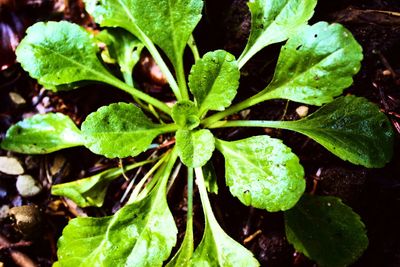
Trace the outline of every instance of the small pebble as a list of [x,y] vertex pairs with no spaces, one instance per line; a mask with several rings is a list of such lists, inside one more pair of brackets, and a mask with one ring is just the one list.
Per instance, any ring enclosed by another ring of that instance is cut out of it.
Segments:
[[14,217],[15,223],[17,230],[21,232],[24,236],[29,237],[38,233],[38,231],[40,228],[41,219],[41,215],[39,209],[36,205],[26,205],[18,207],[14,207],[9,210],[9,216]]
[[19,94],[14,92],[10,92],[9,95],[10,99],[17,105],[19,105],[26,104],[26,100],[20,95]]
[[32,197],[38,194],[39,194],[42,189],[42,186],[36,182],[34,178],[30,175],[19,175],[17,179],[16,186],[18,191],[21,196],[26,197]]
[[9,211],[10,209],[8,205],[2,205],[0,208],[0,219],[3,219],[8,217]]
[[21,164],[17,159],[12,157],[7,157],[3,156],[1,157],[0,158],[0,172],[11,175],[19,175],[24,173],[24,170]]
[[306,106],[300,106],[296,109],[296,113],[302,118],[308,115],[309,108]]

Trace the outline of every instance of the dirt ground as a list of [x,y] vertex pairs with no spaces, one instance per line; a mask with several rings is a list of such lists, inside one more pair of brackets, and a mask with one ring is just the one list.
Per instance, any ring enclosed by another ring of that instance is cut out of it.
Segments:
[[[310,24],[318,21],[339,22],[348,28],[363,47],[364,55],[361,71],[356,75],[354,84],[345,93],[365,97],[378,105],[390,117],[397,135],[394,159],[383,169],[368,169],[342,161],[308,138],[288,131],[268,130],[268,134],[282,139],[299,157],[305,171],[309,192],[315,186],[316,194],[338,196],[358,213],[366,225],[370,244],[363,256],[353,266],[359,267],[370,266],[395,267],[400,265],[400,161],[399,144],[400,122],[400,0],[320,0]],[[16,260],[23,260],[22,266],[30,266],[31,261],[41,266],[50,266],[56,259],[56,242],[68,220],[78,215],[102,216],[117,211],[127,183],[122,177],[113,183],[106,197],[105,207],[81,209],[68,200],[50,195],[50,185],[82,178],[107,168],[118,166],[119,162],[94,155],[84,148],[74,148],[42,156],[27,156],[0,150],[0,156],[6,155],[18,158],[23,165],[25,172],[35,178],[42,188],[41,192],[33,197],[21,197],[16,188],[16,176],[0,173],[0,261],[6,266],[14,266]],[[56,111],[68,114],[79,124],[89,113],[106,104],[130,99],[128,95],[104,85],[87,86],[79,90],[55,94],[44,90],[16,64],[13,49],[24,33],[25,28],[39,20],[57,20],[66,19],[88,27],[96,27],[84,11],[81,1],[40,0],[34,1],[10,1],[0,0],[0,138],[12,124],[35,113]],[[285,238],[282,213],[271,213],[243,206],[238,200],[232,197],[223,183],[223,169],[219,168],[218,172],[220,193],[211,197],[218,220],[227,233],[250,249],[263,266],[317,266],[311,261],[297,253]],[[250,28],[250,15],[245,0],[207,0],[203,18],[194,34],[201,54],[211,50],[225,49],[238,56],[244,47]],[[263,88],[271,78],[281,43],[267,48],[258,54],[243,68],[240,89],[236,101],[254,94]],[[298,119],[295,110],[300,104],[286,101],[272,101],[252,107],[248,116],[253,119],[293,120]],[[134,75],[142,89],[167,102],[172,97],[169,89],[153,77],[143,60],[135,69]],[[180,231],[179,239],[183,239],[186,211],[184,179],[178,179],[168,195],[170,205]],[[27,225],[5,215],[7,209],[31,204],[38,206],[28,211],[35,219]],[[266,132],[262,129],[247,129],[216,130],[217,135],[224,139],[238,139]],[[199,199],[195,197],[195,239],[199,241],[204,227]],[[213,159],[215,166],[222,166],[222,156],[217,153]],[[124,159],[123,164],[127,163],[132,159]],[[15,93],[22,98],[18,102]]]

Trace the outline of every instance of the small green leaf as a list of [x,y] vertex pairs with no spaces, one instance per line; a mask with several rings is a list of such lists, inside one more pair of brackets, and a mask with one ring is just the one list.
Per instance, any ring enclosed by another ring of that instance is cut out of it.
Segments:
[[121,175],[121,168],[113,168],[90,177],[66,183],[61,184],[53,185],[50,192],[54,195],[67,197],[76,203],[80,207],[87,207],[91,206],[102,207],[104,199],[109,183],[113,180],[117,178]]
[[263,90],[265,99],[281,98],[303,103],[314,105],[321,105],[332,101],[334,97],[340,95],[344,89],[350,86],[353,81],[352,76],[359,71],[362,58],[362,49],[349,31],[339,24],[329,24],[325,22],[320,22],[310,26],[305,26],[289,39],[286,45],[282,47],[273,79],[266,89]]
[[206,164],[209,159],[210,159],[215,148],[214,143],[214,137],[210,131],[206,129],[194,131],[188,130],[178,130],[176,134],[176,146],[178,150],[178,154],[181,160],[186,166],[191,167],[200,167]]
[[105,68],[99,60],[97,56],[99,50],[92,36],[83,28],[77,25],[64,21],[59,22],[40,22],[28,28],[26,37],[21,42],[16,51],[17,59],[25,70],[42,85],[49,89],[55,90],[70,89],[76,86],[76,82],[89,81],[94,81],[107,82],[111,75]]
[[238,197],[241,202],[248,206],[265,209],[271,212],[289,209],[294,206],[304,192],[305,188],[304,171],[296,155],[292,153],[290,149],[283,144],[281,140],[271,138],[268,136],[257,136],[233,142],[228,142],[220,140],[216,140],[216,148],[224,155],[225,161],[225,167],[226,183],[229,187],[231,192],[234,196]]
[[218,223],[213,213],[207,194],[201,170],[196,169],[196,181],[199,189],[201,201],[203,208],[205,220],[205,227],[203,236],[200,243],[193,254],[192,261],[190,266],[211,267],[217,266],[232,267],[236,266],[241,267],[256,267],[260,265],[254,257],[252,253],[225,233]]
[[186,129],[191,130],[195,128],[200,124],[200,120],[198,116],[198,110],[196,106],[192,101],[184,100],[185,101],[180,101],[175,104],[172,109],[172,113],[171,115],[175,123],[181,127],[182,129]]
[[308,136],[342,159],[347,160],[354,164],[359,164],[368,167],[382,167],[392,159],[394,143],[394,133],[390,122],[387,117],[383,114],[375,104],[371,103],[364,98],[352,96],[348,96],[338,98],[332,102],[324,106],[306,118],[297,121],[287,122],[283,122],[284,128],[296,131]]
[[358,214],[355,213],[338,198],[329,196],[320,196],[304,195],[294,208],[285,212],[285,217],[286,233],[288,241],[293,244],[296,250],[301,252],[311,259],[315,260],[320,266],[333,267],[337,267],[348,266],[359,258],[368,245],[368,239],[366,233],[365,226],[362,222]]
[[108,106],[102,107],[89,115],[83,123],[81,128],[84,139],[84,145],[89,148],[92,152],[111,158],[117,157],[121,158],[129,156],[135,156],[144,151],[149,147],[152,141],[157,135],[174,130],[174,127],[160,125],[152,123],[140,109],[132,104],[122,103],[115,103]]
[[202,168],[204,176],[205,184],[206,187],[208,192],[216,194],[218,194],[218,188],[217,179],[214,167],[211,161],[208,161]]
[[3,149],[28,154],[44,154],[53,152],[61,149],[83,145],[83,141],[80,131],[69,117],[60,113],[49,113],[42,115],[35,115],[32,117],[19,122],[11,127],[7,132],[4,140],[2,141],[1,146]]
[[145,1],[139,0],[85,0],[87,10],[101,26],[121,27],[129,31],[143,41],[143,33],[162,49],[167,55],[174,65],[176,67],[182,59],[185,46],[192,32],[201,18],[201,13],[203,5],[203,1],[195,0],[183,0],[179,1],[163,0],[149,0]]
[[230,105],[236,94],[239,84],[240,72],[234,56],[227,52],[222,50],[217,50],[204,55],[202,59],[198,60],[192,68],[189,77],[189,87],[195,98],[201,114],[203,114],[208,110],[223,110]]
[[113,28],[101,31],[96,37],[96,39],[106,44],[108,53],[110,57],[116,61],[119,65],[121,71],[124,76],[131,76],[132,74],[133,68],[139,60],[141,52],[144,46],[139,40],[130,33],[120,28]]
[[248,3],[251,14],[251,30],[247,45],[239,60],[241,65],[248,61],[251,57],[263,48],[271,44],[281,42],[289,38],[298,28],[306,23],[313,15],[317,0],[271,0],[267,1],[263,0],[255,0]]
[[171,169],[175,160],[172,160],[164,169],[165,171],[156,185],[145,198],[131,204],[125,206],[112,216],[100,218],[93,218],[89,217],[72,219],[64,229],[62,237],[58,240],[58,266],[161,266],[164,260],[168,258],[172,249],[176,242],[177,229],[172,215],[168,207],[166,199],[166,186]]

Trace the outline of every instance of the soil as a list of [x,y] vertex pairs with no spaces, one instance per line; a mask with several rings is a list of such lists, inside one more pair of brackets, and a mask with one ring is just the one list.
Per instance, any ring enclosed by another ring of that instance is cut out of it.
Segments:
[[[365,97],[376,104],[389,116],[397,135],[395,154],[392,161],[381,169],[368,169],[342,161],[311,140],[301,135],[287,131],[267,130],[268,134],[282,139],[298,155],[305,170],[307,182],[307,191],[315,190],[316,194],[337,196],[359,213],[367,228],[369,240],[369,246],[365,253],[353,266],[375,266],[390,267],[400,266],[400,173],[399,133],[400,127],[400,2],[396,0],[340,0],[332,1],[320,0],[311,23],[319,21],[340,22],[348,28],[363,47],[364,57],[361,71],[355,76],[354,83],[345,93]],[[79,215],[101,216],[115,212],[121,205],[119,201],[128,183],[122,178],[112,183],[103,208],[80,209],[68,200],[50,195],[50,184],[64,182],[84,177],[110,167],[118,166],[120,162],[99,157],[82,148],[73,148],[43,156],[27,156],[0,150],[0,156],[8,155],[18,158],[25,168],[25,173],[32,175],[43,188],[40,194],[33,197],[21,197],[16,188],[16,176],[0,174],[0,261],[6,266],[37,264],[41,266],[50,266],[56,259],[56,242],[69,219]],[[63,92],[57,94],[46,91],[27,75],[14,60],[15,43],[23,36],[25,28],[37,21],[66,19],[88,27],[96,27],[88,15],[84,13],[81,1],[0,1],[0,133],[2,137],[12,124],[32,114],[55,111],[69,115],[79,124],[91,112],[104,105],[118,101],[129,101],[129,96],[105,85],[86,86],[78,91]],[[272,213],[244,206],[230,194],[223,183],[223,169],[217,168],[220,194],[211,196],[217,219],[228,234],[251,249],[263,266],[317,266],[313,262],[295,251],[285,238],[282,213]],[[245,45],[250,27],[250,15],[245,0],[207,0],[203,19],[194,33],[201,55],[208,51],[223,48],[238,56]],[[271,78],[281,44],[271,46],[259,53],[244,67],[237,101],[254,94],[265,86]],[[298,120],[295,110],[301,104],[285,101],[272,101],[252,107],[247,116],[253,119]],[[180,231],[179,240],[183,238],[185,224],[186,204],[184,179],[185,173],[181,173],[168,195],[170,205]],[[158,98],[167,101],[171,100],[171,93],[165,85],[154,78],[143,60],[135,69],[135,77],[141,87]],[[264,133],[264,129],[232,129],[216,132],[222,139],[233,140]],[[27,225],[17,219],[4,215],[4,209],[31,204],[28,212],[35,217]],[[195,201],[195,234],[196,242],[200,241],[203,225],[201,207],[197,195]],[[19,94],[26,102],[18,104],[11,99],[10,92]],[[222,156],[217,153],[213,159],[215,166],[222,166]],[[128,158],[121,161],[124,165],[132,160]]]

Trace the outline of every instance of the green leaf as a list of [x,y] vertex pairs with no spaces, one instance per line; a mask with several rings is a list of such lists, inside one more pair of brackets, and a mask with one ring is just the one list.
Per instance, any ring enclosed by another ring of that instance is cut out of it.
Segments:
[[83,123],[81,128],[84,139],[84,145],[89,148],[92,152],[111,158],[117,157],[121,158],[129,156],[135,156],[146,150],[150,145],[152,141],[157,135],[171,131],[176,130],[175,125],[169,126],[158,125],[151,122],[141,110],[132,104],[124,103],[115,103],[108,106],[102,107],[89,115]]
[[175,104],[172,109],[172,113],[171,115],[175,123],[181,127],[182,129],[186,129],[191,130],[195,128],[200,124],[200,120],[198,116],[198,110],[196,106],[192,101],[184,100],[185,101],[180,101]]
[[112,76],[105,68],[99,60],[97,56],[99,50],[92,36],[83,28],[77,25],[64,21],[59,22],[40,22],[28,28],[26,37],[21,42],[16,51],[17,59],[25,70],[42,85],[49,89],[55,90],[70,89],[75,87],[77,82],[88,81],[94,81],[107,82]]
[[195,98],[201,114],[203,114],[208,110],[223,110],[230,105],[236,94],[239,84],[240,72],[234,56],[227,52],[222,50],[216,50],[218,51],[209,52],[196,62],[191,71],[189,77],[189,87]]
[[60,113],[50,113],[42,115],[35,115],[22,121],[21,121],[9,128],[4,139],[1,144],[1,148],[21,153],[30,154],[44,154],[53,152],[61,149],[83,145],[83,140],[80,131],[69,117]]
[[394,133],[390,122],[386,116],[380,112],[378,107],[364,98],[352,96],[347,96],[338,98],[332,102],[324,106],[312,114],[305,118],[297,121],[287,122],[282,122],[282,128],[293,130],[301,133],[311,138],[322,145],[335,155],[354,164],[358,164],[367,167],[382,167],[392,159],[394,143]]
[[286,45],[282,47],[273,79],[266,89],[259,93],[267,99],[281,98],[303,103],[314,105],[321,105],[332,101],[334,97],[340,95],[344,89],[350,86],[353,81],[352,76],[356,74],[360,68],[360,62],[363,56],[361,47],[353,37],[351,33],[339,24],[329,24],[325,22],[320,22],[310,26],[305,26],[289,39]]
[[254,267],[259,266],[259,264],[250,251],[237,242],[225,233],[218,223],[214,215],[208,198],[207,193],[202,175],[196,170],[196,180],[199,190],[205,218],[205,230],[201,241],[193,254],[191,266],[208,267],[220,266],[229,267]]
[[218,194],[218,188],[217,179],[214,167],[211,161],[208,161],[202,168],[204,176],[205,184],[206,187],[208,192],[216,194]]
[[312,17],[317,0],[271,0],[267,1],[263,0],[256,0],[248,2],[251,14],[251,32],[246,47],[239,60],[242,67],[251,57],[263,48],[271,44],[281,42],[289,38],[294,33]]
[[176,134],[176,146],[178,150],[178,154],[181,160],[186,166],[191,167],[200,167],[206,164],[209,159],[210,159],[215,148],[214,143],[214,137],[210,131],[206,129],[194,131],[188,130],[178,130]]
[[194,249],[194,244],[193,229],[192,222],[190,222],[187,226],[184,238],[180,247],[178,251],[170,261],[166,265],[166,267],[185,267],[190,266],[190,261],[192,257]]
[[106,193],[109,185],[113,180],[117,178],[125,172],[123,171],[128,171],[148,163],[153,162],[149,160],[140,162],[130,165],[123,169],[118,167],[119,168],[112,168],[87,178],[79,179],[79,180],[61,184],[53,185],[51,189],[51,194],[55,195],[67,197],[72,200],[80,207],[87,207],[91,206],[102,207]]
[[338,198],[329,196],[320,196],[304,195],[294,208],[285,212],[286,235],[289,242],[294,245],[295,249],[303,253],[308,257],[316,261],[320,266],[335,267],[348,266],[359,258],[368,245],[368,239],[366,233],[365,226],[362,222],[358,214],[355,213]]
[[58,260],[60,266],[161,266],[163,261],[169,257],[172,249],[176,242],[177,229],[172,215],[168,207],[166,199],[166,186],[170,172],[172,168],[176,158],[169,162],[156,185],[145,198],[131,204],[125,206],[112,216],[100,218],[89,218],[91,217],[72,219],[64,229],[62,237],[58,240]]
[[118,63],[121,71],[123,75],[128,77],[132,75],[133,68],[139,60],[141,52],[144,46],[141,41],[140,41],[130,33],[120,28],[114,29],[109,29],[101,31],[96,37],[96,39],[106,44],[108,52],[110,57]]
[[[201,18],[201,13],[204,2],[197,0],[182,0],[178,1],[166,0],[149,0],[145,1],[139,0],[85,0],[87,10],[101,26],[121,27],[131,32],[140,39],[148,38],[160,47],[167,55],[174,65],[176,67],[182,59],[185,46],[192,32]],[[144,32],[147,37],[143,37]]]
[[271,138],[268,136],[256,136],[241,140],[232,142],[216,140],[216,148],[224,155],[225,161],[225,167],[226,183],[229,187],[231,192],[234,196],[238,197],[241,202],[248,206],[265,209],[271,212],[289,209],[294,206],[304,192],[305,188],[304,171],[296,155],[292,153],[290,149],[283,144],[281,140]]

